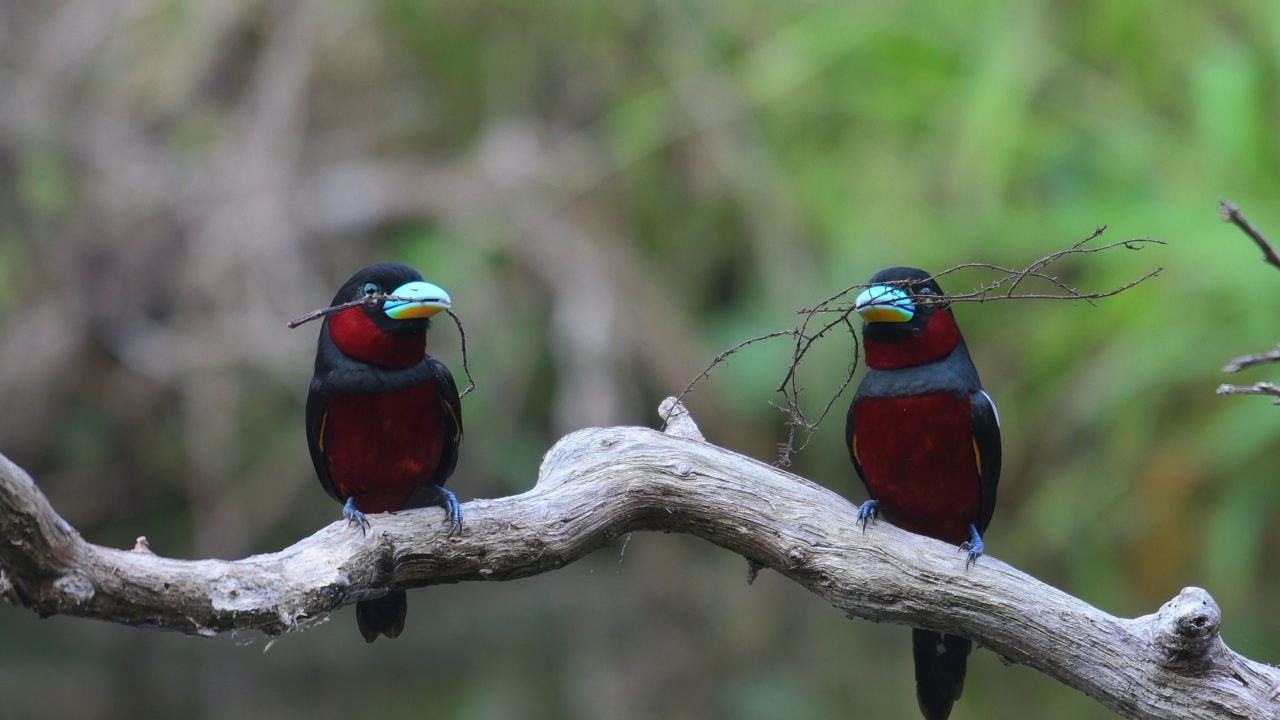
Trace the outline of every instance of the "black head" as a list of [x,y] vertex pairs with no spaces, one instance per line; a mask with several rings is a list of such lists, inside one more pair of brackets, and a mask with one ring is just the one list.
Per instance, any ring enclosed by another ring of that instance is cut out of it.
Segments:
[[869,280],[869,285],[855,300],[855,309],[865,322],[864,330],[887,339],[913,334],[924,328],[933,313],[940,310],[949,312],[942,289],[929,273],[916,268],[904,267],[893,267],[878,272]]
[[411,302],[381,301],[375,305],[361,306],[360,310],[380,329],[394,335],[413,335],[425,332],[431,316],[450,307],[450,298],[444,290],[424,281],[420,273],[410,266],[398,263],[379,263],[361,269],[345,282],[334,297],[331,306],[343,304],[370,295],[391,295],[414,298]]

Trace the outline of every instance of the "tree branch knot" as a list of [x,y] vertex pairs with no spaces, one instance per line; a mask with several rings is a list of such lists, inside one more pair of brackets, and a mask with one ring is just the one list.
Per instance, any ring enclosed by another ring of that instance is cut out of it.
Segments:
[[1219,633],[1221,618],[1219,606],[1205,590],[1195,587],[1183,588],[1179,595],[1163,605],[1154,617],[1154,645],[1161,653],[1160,663],[1167,668],[1180,673],[1205,674],[1213,664],[1216,647],[1220,644]]

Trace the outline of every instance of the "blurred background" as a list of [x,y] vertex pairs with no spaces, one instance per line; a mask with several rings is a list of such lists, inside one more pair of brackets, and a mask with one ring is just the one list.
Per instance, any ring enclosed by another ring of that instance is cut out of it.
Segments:
[[[987,546],[991,554],[1116,615],[1145,615],[1188,585],[1206,586],[1223,607],[1226,642],[1254,660],[1279,663],[1280,411],[1263,398],[1214,396],[1219,382],[1275,379],[1280,367],[1223,377],[1223,362],[1280,341],[1280,274],[1215,209],[1226,196],[1280,243],[1280,4],[1240,0],[890,2],[545,2],[64,0],[0,5],[0,449],[31,472],[58,510],[91,541],[126,548],[141,534],[164,556],[233,558],[283,548],[340,516],[313,476],[303,437],[303,406],[318,325],[286,330],[287,319],[326,304],[344,279],[370,261],[402,260],[450,291],[465,325],[477,390],[465,399],[468,436],[452,487],[462,500],[519,493],[533,486],[541,454],[564,433],[590,425],[657,424],[657,402],[681,389],[719,352],[751,336],[795,326],[796,312],[889,265],[1025,264],[1109,225],[1103,240],[1156,236],[1170,245],[1073,259],[1057,270],[1084,290],[1104,290],[1163,265],[1161,277],[1092,307],[1085,303],[1019,302],[957,307],[976,361],[1005,418],[1005,474]],[[0,701],[8,718],[315,717],[795,719],[916,717],[907,628],[853,620],[769,571],[748,587],[744,560],[691,537],[641,534],[556,572],[524,581],[414,590],[405,636],[366,647],[348,608],[320,627],[267,644],[262,637],[198,639],[0,607]],[[791,352],[785,339],[737,353],[686,399],[710,441],[767,461],[787,430],[772,402]],[[1112,718],[1085,696],[979,650],[954,718]],[[860,501],[864,496],[841,442],[847,393],[791,469]],[[805,409],[817,412],[838,386],[853,345],[834,334],[800,368]],[[458,334],[446,320],[431,334],[431,350],[462,375]],[[974,290],[991,275],[969,270],[945,278],[951,292]]]

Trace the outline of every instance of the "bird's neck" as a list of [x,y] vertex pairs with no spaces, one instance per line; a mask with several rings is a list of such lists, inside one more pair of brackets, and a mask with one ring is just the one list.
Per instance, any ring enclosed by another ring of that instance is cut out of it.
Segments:
[[329,337],[343,354],[354,359],[388,368],[407,368],[422,362],[426,353],[425,331],[399,335],[388,332],[376,324],[361,307],[353,307],[335,314],[329,318]]
[[957,347],[961,340],[960,332],[951,313],[945,309],[939,309],[934,311],[920,330],[895,337],[875,337],[876,333],[864,331],[864,344],[868,368],[879,370],[889,370],[925,364],[945,357]]

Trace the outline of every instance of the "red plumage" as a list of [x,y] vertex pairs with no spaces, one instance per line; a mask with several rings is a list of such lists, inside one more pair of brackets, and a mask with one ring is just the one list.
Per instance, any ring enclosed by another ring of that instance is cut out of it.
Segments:
[[877,370],[892,370],[919,365],[943,358],[953,351],[961,341],[961,334],[952,314],[946,311],[932,313],[918,333],[882,342],[868,336],[865,343],[868,367]]
[[401,336],[391,334],[374,322],[364,307],[353,307],[332,315],[328,320],[329,337],[342,354],[350,358],[386,368],[402,368],[411,367],[423,361],[426,352],[424,335],[412,334]]
[[344,497],[356,496],[356,508],[365,513],[381,513],[402,509],[415,488],[431,483],[437,472],[445,439],[438,395],[433,383],[425,383],[398,392],[374,394],[333,396],[329,401],[321,441],[330,476],[337,492]]
[[[905,530],[959,545],[967,552],[969,562],[975,562],[985,548],[981,537],[993,514],[1001,463],[1000,434],[995,406],[984,390],[943,292],[929,274],[918,269],[898,267],[877,273],[854,304],[867,321],[862,328],[868,368],[849,409],[846,437],[854,466],[872,498],[859,509],[859,518],[866,521],[880,514]],[[928,720],[945,720],[962,692],[971,642],[965,638],[918,627],[912,631],[918,706]]]
[[[306,407],[307,440],[316,474],[327,493],[344,506],[343,515],[363,530],[370,525],[364,515],[435,505],[444,507],[451,534],[462,530],[462,510],[454,494],[442,487],[455,468],[462,436],[462,416],[459,393],[448,368],[425,352],[430,313],[449,308],[447,293],[425,281],[409,266],[382,263],[362,269],[346,282],[333,300],[333,306],[376,295],[411,295],[411,300],[397,299],[393,316],[383,301],[353,307],[333,314],[323,323],[317,346],[316,362]],[[369,643],[380,635],[396,638],[403,629],[408,605],[404,590],[395,589],[380,597],[358,602],[356,616],[361,633]]]
[[966,396],[943,392],[904,397],[864,398],[851,408],[857,429],[855,449],[869,493],[895,525],[909,531],[959,545],[969,539],[969,527],[979,516],[979,474],[970,415],[970,399]]

